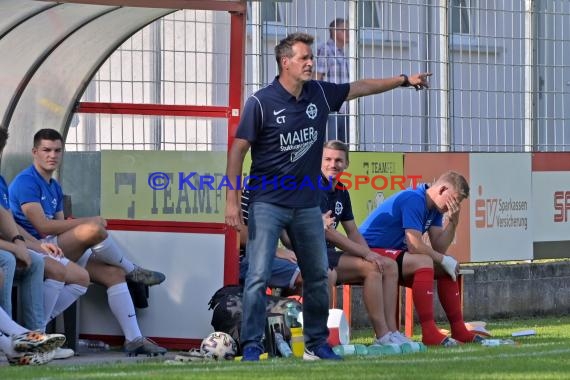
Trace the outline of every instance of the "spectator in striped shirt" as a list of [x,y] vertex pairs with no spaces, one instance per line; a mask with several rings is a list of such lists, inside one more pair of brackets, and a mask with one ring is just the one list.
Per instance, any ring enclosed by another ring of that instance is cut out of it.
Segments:
[[[348,59],[345,54],[344,49],[348,42],[348,24],[345,19],[337,18],[332,21],[329,25],[329,33],[330,37],[327,42],[318,47],[316,55],[315,79],[338,83],[349,83],[349,66]],[[349,141],[348,104],[345,102],[337,113],[329,115],[326,140],[339,140],[348,143]]]

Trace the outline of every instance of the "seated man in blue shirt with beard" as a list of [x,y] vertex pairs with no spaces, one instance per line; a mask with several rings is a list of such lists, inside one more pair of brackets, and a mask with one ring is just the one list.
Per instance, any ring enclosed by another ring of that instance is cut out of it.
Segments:
[[[321,169],[323,182],[322,187],[321,210],[323,214],[329,213],[336,220],[331,228],[324,229],[327,243],[327,251],[329,270],[329,283],[333,286],[344,283],[353,284],[363,284],[364,303],[375,334],[375,344],[384,345],[394,344],[401,345],[413,342],[398,331],[396,317],[398,276],[396,263],[371,251],[355,224],[349,192],[346,187],[336,179],[349,166],[349,150],[347,145],[337,139],[325,142],[324,146]],[[336,230],[337,225],[342,224],[346,236]]]

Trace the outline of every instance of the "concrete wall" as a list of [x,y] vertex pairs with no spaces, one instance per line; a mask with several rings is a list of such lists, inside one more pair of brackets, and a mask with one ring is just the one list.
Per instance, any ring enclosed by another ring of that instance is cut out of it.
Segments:
[[[475,271],[474,275],[465,275],[464,286],[464,315],[466,321],[475,320],[488,320],[494,318],[501,318],[540,315],[558,315],[570,313],[570,260],[537,263],[491,264],[468,266]],[[362,287],[354,286],[352,296],[352,321],[353,327],[366,327],[370,325],[362,300]],[[447,322],[436,295],[435,308],[437,321]]]

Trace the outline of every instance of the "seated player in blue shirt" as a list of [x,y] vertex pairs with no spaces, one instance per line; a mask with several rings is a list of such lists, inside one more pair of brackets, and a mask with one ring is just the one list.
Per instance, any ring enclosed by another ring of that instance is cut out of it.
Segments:
[[[85,293],[89,284],[89,277],[87,271],[64,257],[60,249],[52,244],[40,242],[16,224],[10,209],[8,187],[3,177],[0,176],[0,266],[5,271],[5,281],[1,287],[0,304],[11,317],[12,310],[11,299],[13,281],[16,274],[21,288],[21,305],[24,324],[31,329],[44,331],[48,322],[61,313]],[[58,347],[54,354],[54,359],[63,359],[74,355],[73,350]],[[8,140],[8,131],[0,126],[0,152],[1,154]]]
[[34,135],[33,156],[33,164],[15,177],[10,186],[10,205],[17,223],[36,238],[57,244],[68,258],[86,269],[92,281],[99,283],[107,288],[108,302],[110,309],[118,321],[126,340],[124,348],[128,354],[164,354],[166,350],[143,336],[139,328],[132,299],[125,279],[150,285],[160,284],[166,277],[161,273],[147,270],[133,264],[123,253],[107,232],[105,219],[100,216],[65,220],[63,213],[63,192],[58,182],[52,176],[61,164],[63,152],[63,139],[58,131],[51,129],[41,129]]
[[[459,271],[459,263],[447,252],[454,238],[459,219],[461,202],[469,196],[469,186],[465,178],[458,173],[451,171],[442,174],[432,186],[423,183],[416,188],[408,188],[388,198],[375,210],[370,214],[360,227],[360,231],[368,244],[375,252],[395,260],[398,264],[400,283],[412,289],[414,304],[419,317],[422,329],[422,342],[427,345],[455,346],[460,342],[478,342],[482,338],[466,329],[461,308],[460,295],[456,277]],[[451,337],[442,334],[435,324],[433,306],[434,279],[438,282],[437,289],[440,301],[450,323],[451,329]],[[426,244],[421,237],[427,232],[432,245]],[[443,225],[443,214],[447,214],[447,224]]]

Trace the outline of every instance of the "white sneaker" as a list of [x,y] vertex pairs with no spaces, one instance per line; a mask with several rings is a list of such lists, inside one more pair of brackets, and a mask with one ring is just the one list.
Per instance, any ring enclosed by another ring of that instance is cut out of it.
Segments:
[[54,359],[66,359],[71,357],[74,356],[75,352],[71,349],[67,348],[62,348],[60,347],[54,350]]
[[390,341],[393,343],[401,345],[407,343],[413,343],[413,341],[399,331],[395,331],[390,334]]
[[395,343],[396,342],[393,342],[391,338],[391,334],[390,332],[381,337],[376,339],[373,343],[373,344],[380,345],[387,345]]

